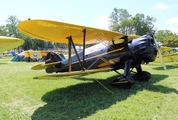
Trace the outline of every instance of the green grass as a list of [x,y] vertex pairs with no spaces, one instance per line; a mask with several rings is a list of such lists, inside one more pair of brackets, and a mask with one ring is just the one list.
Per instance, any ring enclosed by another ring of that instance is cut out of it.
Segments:
[[[73,120],[81,119],[86,120],[149,120],[178,120],[178,71],[177,73],[178,67],[172,66],[172,63],[168,63],[167,66],[168,70],[163,70],[159,63],[151,63],[148,65],[142,65],[143,70],[151,72],[152,76],[149,82],[142,82],[136,81],[132,88],[128,90],[116,89],[108,84],[118,75],[114,72],[106,72],[91,74],[83,76],[64,77],[45,79],[46,80],[32,79],[36,76],[44,75],[46,71],[34,71],[30,69],[33,65],[39,64],[37,63],[15,62],[11,63],[10,61],[11,57],[4,57],[0,59],[0,120]],[[104,85],[108,89],[106,89],[97,82],[99,82]],[[124,71],[118,70],[122,73]]]

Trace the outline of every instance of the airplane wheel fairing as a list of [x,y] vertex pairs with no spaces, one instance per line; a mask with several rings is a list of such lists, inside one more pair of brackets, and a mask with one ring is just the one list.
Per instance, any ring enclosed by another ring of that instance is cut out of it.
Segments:
[[115,87],[119,89],[130,89],[132,86],[134,82],[134,79],[132,77],[128,76],[123,76],[123,75],[119,77],[112,81],[110,84]]
[[142,71],[142,75],[141,75],[137,73],[131,77],[135,80],[142,81],[149,81],[150,77],[151,79],[151,74],[150,73],[146,71]]
[[126,89],[131,89],[131,88],[133,84],[133,83],[128,82],[126,83],[112,84],[111,82],[111,85],[119,89],[123,89],[128,90]]

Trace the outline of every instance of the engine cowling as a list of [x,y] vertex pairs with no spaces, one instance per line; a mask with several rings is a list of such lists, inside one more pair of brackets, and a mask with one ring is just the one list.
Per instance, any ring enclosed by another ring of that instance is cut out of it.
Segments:
[[151,36],[147,35],[141,37],[140,38],[134,39],[129,43],[129,48],[134,56],[138,62],[143,62],[147,63],[151,62],[155,60],[157,55],[157,50],[155,45],[154,40]]

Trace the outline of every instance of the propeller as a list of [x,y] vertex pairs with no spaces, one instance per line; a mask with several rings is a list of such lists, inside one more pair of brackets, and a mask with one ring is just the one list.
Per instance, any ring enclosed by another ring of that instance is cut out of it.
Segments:
[[166,67],[163,57],[158,46],[157,42],[155,38],[155,34],[154,36],[155,31],[152,32],[155,44],[158,51],[159,58],[164,69],[167,70]]

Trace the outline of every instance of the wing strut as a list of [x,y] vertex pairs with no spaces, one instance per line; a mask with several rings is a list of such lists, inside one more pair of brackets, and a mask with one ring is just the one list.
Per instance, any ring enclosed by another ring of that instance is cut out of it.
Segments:
[[83,32],[83,60],[82,64],[84,68],[83,69],[85,68],[85,50],[86,44],[85,46],[86,38],[86,29],[84,29]]
[[68,58],[69,68],[69,72],[71,72],[72,68],[71,64],[72,64],[71,51],[71,43],[72,39],[71,41],[72,37],[71,36],[66,38],[68,39]]
[[[84,69],[81,63],[81,61],[79,57],[78,53],[73,42],[72,37],[73,36],[71,36],[67,37],[67,38],[69,42],[69,49],[68,47],[69,51],[69,72],[71,72],[72,66],[72,62],[71,51],[71,47],[73,47],[74,50],[78,60],[80,66],[83,71],[84,71]],[[72,45],[73,46],[71,46],[71,45]]]

